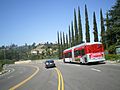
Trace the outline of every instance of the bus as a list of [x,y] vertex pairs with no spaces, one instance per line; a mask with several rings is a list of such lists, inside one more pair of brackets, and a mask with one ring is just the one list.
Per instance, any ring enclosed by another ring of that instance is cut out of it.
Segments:
[[63,61],[66,62],[75,62],[84,63],[97,62],[101,62],[105,61],[104,49],[102,43],[100,42],[96,42],[92,43],[84,43],[74,46],[63,51]]

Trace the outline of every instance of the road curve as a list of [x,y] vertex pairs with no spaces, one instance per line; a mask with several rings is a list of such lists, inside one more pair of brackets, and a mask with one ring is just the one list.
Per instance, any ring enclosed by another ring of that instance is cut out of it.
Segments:
[[14,71],[6,73],[5,75],[0,76],[0,87],[1,89],[0,90],[2,89],[3,90],[14,90],[21,86],[21,85],[25,83],[38,73],[39,69],[37,66],[29,65],[12,65],[7,68],[11,68],[13,71],[14,69]]
[[30,76],[16,85],[10,88],[9,90],[14,90],[21,86],[34,77],[39,71],[39,67],[31,65],[28,65],[37,69],[36,70],[31,76]]

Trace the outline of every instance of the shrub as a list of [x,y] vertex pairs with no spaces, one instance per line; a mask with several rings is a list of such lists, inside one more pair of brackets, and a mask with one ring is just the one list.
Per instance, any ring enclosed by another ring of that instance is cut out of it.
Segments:
[[109,54],[105,55],[106,60],[112,60],[110,61],[120,60],[120,55],[112,54]]
[[108,49],[109,53],[111,54],[115,54],[115,46],[117,45],[111,45]]
[[0,63],[0,71],[2,71],[2,66],[3,66],[1,62]]
[[76,58],[75,61],[80,61],[80,58]]

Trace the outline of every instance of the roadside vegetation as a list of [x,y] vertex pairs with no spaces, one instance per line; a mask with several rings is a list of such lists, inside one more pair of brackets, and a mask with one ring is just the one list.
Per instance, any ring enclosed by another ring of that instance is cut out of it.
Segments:
[[106,60],[115,61],[120,61],[120,55],[112,54],[108,54],[106,55],[105,56]]

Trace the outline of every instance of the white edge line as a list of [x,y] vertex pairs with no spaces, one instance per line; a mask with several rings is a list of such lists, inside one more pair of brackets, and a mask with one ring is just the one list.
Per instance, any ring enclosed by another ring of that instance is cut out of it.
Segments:
[[98,72],[101,72],[101,70],[93,68],[90,69],[93,70]]

